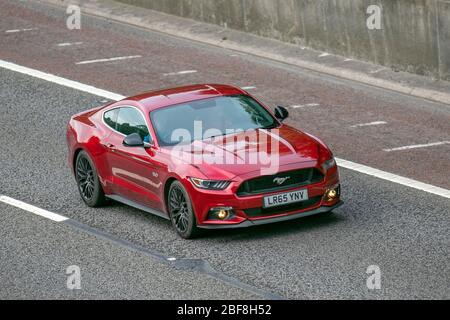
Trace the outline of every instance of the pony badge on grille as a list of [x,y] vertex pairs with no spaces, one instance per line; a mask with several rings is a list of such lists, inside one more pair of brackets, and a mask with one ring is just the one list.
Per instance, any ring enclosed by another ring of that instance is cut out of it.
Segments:
[[274,179],[273,182],[281,186],[282,185],[288,180],[292,177],[288,177],[282,178],[278,177]]

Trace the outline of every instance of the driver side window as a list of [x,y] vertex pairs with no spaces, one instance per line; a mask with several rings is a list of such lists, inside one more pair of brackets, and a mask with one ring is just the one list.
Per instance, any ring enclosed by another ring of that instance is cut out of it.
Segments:
[[140,135],[144,142],[152,142],[146,122],[143,116],[137,109],[128,107],[124,107],[119,109],[117,117],[116,130],[126,136],[131,134],[136,133]]

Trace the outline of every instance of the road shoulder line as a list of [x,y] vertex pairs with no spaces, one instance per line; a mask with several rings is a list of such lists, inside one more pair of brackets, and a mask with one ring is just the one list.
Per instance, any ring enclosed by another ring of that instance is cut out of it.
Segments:
[[68,220],[68,218],[58,214],[45,210],[15,199],[8,197],[4,195],[0,195],[0,202],[10,205],[29,212],[47,219],[51,220],[55,222],[63,222]]
[[2,60],[0,60],[0,67],[6,69],[17,72],[40,79],[57,84],[74,89],[94,95],[106,98],[112,100],[119,101],[125,99],[125,96],[120,95],[104,90],[88,85],[75,81],[70,80],[47,73],[26,67],[13,63]]
[[49,211],[37,207],[15,199],[0,194],[0,203],[7,204],[55,222],[64,224],[79,231],[109,242],[113,244],[132,251],[141,253],[154,259],[161,263],[177,269],[202,273],[207,276],[239,289],[255,294],[265,299],[274,300],[284,300],[285,298],[277,294],[261,289],[221,272],[216,271],[206,260],[200,259],[189,259],[185,258],[177,259],[156,251],[117,237],[114,235],[89,226],[80,222]]
[[381,179],[405,186],[439,196],[450,199],[450,190],[449,190],[421,182],[394,174],[370,167],[349,161],[342,159],[336,159],[339,166],[354,171],[375,177]]

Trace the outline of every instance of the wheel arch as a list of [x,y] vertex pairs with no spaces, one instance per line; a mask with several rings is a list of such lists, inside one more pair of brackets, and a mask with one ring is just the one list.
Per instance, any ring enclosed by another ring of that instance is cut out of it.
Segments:
[[86,151],[82,148],[80,147],[76,149],[73,154],[72,162],[72,166],[74,175],[76,175],[76,163],[78,156],[81,153],[79,152]]
[[97,162],[98,159],[88,150],[87,146],[78,146],[75,150],[73,154],[72,164],[74,169],[74,173],[76,173],[76,163],[78,156],[81,152],[85,152],[91,160],[92,161],[94,166],[95,166],[95,170],[96,170],[102,183],[103,184],[101,171],[100,173],[100,169]]
[[169,211],[168,200],[168,196],[170,188],[171,185],[176,181],[180,181],[180,180],[173,176],[172,176],[168,178],[164,186],[164,203],[166,211],[167,214],[170,215]]

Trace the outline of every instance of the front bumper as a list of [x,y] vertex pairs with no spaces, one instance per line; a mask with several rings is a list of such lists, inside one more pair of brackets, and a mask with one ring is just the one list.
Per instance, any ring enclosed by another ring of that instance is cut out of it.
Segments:
[[[252,176],[245,176],[237,178],[226,190],[220,191],[216,191],[200,190],[194,187],[190,181],[186,181],[186,188],[191,198],[193,207],[197,220],[197,227],[204,229],[225,229],[242,228],[291,220],[309,216],[328,212],[333,210],[341,205],[340,191],[336,200],[329,200],[326,196],[326,192],[331,189],[335,189],[340,190],[340,181],[338,169],[335,167],[328,171],[325,175],[322,181],[307,185],[294,187],[262,194],[248,195],[244,195],[238,196],[238,191],[243,182],[254,177]],[[307,189],[309,200],[300,203],[272,208],[264,208],[264,197],[300,190]],[[234,214],[223,220],[212,217],[210,215],[212,209],[223,207],[232,208]],[[286,172],[297,169],[298,167],[292,168],[284,168]]]
[[253,220],[246,220],[241,223],[237,224],[227,224],[205,225],[199,225],[198,227],[202,229],[216,230],[217,229],[229,229],[246,228],[255,226],[275,223],[280,222],[293,220],[303,218],[310,216],[322,214],[330,212],[339,207],[343,205],[344,201],[340,201],[332,207],[323,206],[319,208],[308,211],[302,212],[295,214],[280,215],[275,217],[265,219]]

